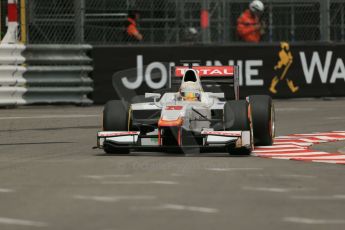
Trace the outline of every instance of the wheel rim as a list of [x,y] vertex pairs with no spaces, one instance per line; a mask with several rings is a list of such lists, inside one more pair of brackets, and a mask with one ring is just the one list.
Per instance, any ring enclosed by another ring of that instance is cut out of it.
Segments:
[[255,147],[254,146],[254,136],[253,123],[251,109],[251,108],[249,105],[250,111],[249,119],[250,123],[250,135],[251,147],[253,151]]
[[271,118],[269,124],[270,135],[272,139],[275,137],[275,113],[274,106],[272,103],[271,110]]

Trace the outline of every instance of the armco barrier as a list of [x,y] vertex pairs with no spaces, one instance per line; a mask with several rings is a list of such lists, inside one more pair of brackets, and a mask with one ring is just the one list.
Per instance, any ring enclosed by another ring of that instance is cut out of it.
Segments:
[[23,99],[23,94],[26,92],[26,88],[24,87],[25,81],[23,75],[27,69],[22,65],[26,59],[21,54],[25,49],[25,45],[13,44],[1,44],[0,47],[0,106],[11,106],[21,104],[25,104],[25,101]]
[[[240,80],[241,86],[240,90],[242,97],[251,94],[269,94],[276,98],[317,97],[328,97],[345,96],[345,67],[344,62],[345,44],[290,44],[283,42],[275,44],[242,45],[206,46],[117,46],[102,46],[93,48],[92,55],[94,62],[94,87],[93,100],[97,103],[104,103],[108,100],[117,98],[130,97],[154,91],[168,83],[168,77],[169,67],[176,64],[180,64],[180,60],[200,60],[202,65],[230,65],[237,64],[240,68]],[[112,75],[116,78],[114,84],[118,89],[116,93],[112,85]]]
[[86,104],[90,104],[93,102],[86,96],[93,91],[92,84],[94,83],[88,75],[93,70],[92,63],[92,59],[86,54],[93,48],[88,45],[28,45],[24,55],[26,58],[27,70],[24,76],[26,83],[27,91],[23,96],[24,100],[29,104],[38,103],[63,103]]

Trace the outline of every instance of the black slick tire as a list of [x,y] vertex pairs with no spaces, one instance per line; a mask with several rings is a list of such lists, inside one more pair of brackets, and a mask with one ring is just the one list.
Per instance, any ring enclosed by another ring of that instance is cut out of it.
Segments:
[[[124,131],[128,130],[129,108],[128,104],[123,102],[119,100],[114,100],[107,102],[104,108],[103,113],[103,130],[106,131]],[[104,151],[109,154],[127,154],[129,153],[129,149],[125,148],[117,148],[112,146],[112,145],[105,143],[104,147]]]
[[[249,105],[246,100],[240,100],[238,101],[227,101],[227,102],[224,107],[224,126],[226,131],[250,131],[252,134],[251,119]],[[252,150],[252,145],[248,148],[244,147],[238,148],[234,148],[234,146],[230,146],[228,147],[228,151],[230,155],[250,155],[250,154]]]
[[260,146],[269,146],[273,144],[273,140],[275,135],[275,117],[274,106],[272,102],[272,97],[265,95],[254,95],[249,97],[249,102],[251,106],[253,123],[254,139],[255,145]]

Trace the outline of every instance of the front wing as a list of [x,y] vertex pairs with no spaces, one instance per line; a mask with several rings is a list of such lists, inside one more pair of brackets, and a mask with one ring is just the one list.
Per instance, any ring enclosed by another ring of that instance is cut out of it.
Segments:
[[[115,148],[127,148],[139,150],[151,149],[162,150],[169,148],[180,148],[197,147],[195,146],[188,146],[181,144],[181,146],[164,146],[159,144],[158,135],[141,135],[139,131],[102,131],[97,133],[97,147],[103,149],[105,145],[110,145]],[[202,144],[197,146],[203,148],[227,147],[240,148],[244,147],[249,149],[251,146],[251,136],[250,131],[202,131],[198,137],[203,139]]]

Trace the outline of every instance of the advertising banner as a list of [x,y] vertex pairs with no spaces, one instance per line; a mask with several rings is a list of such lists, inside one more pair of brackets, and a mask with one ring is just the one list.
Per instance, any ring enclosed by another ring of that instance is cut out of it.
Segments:
[[330,97],[345,96],[345,67],[344,62],[345,44],[316,44],[292,45],[286,42],[282,42],[277,44],[263,45],[196,46],[153,46],[149,47],[133,46],[94,47],[92,56],[94,60],[94,89],[93,100],[99,104],[112,99],[142,95],[146,92],[165,90],[170,81],[169,72],[171,67],[181,65],[181,60],[196,60],[194,64],[210,66],[214,65],[223,66],[231,66],[235,65],[239,67],[240,93],[242,97],[253,94],[268,94],[275,98],[322,97]]

